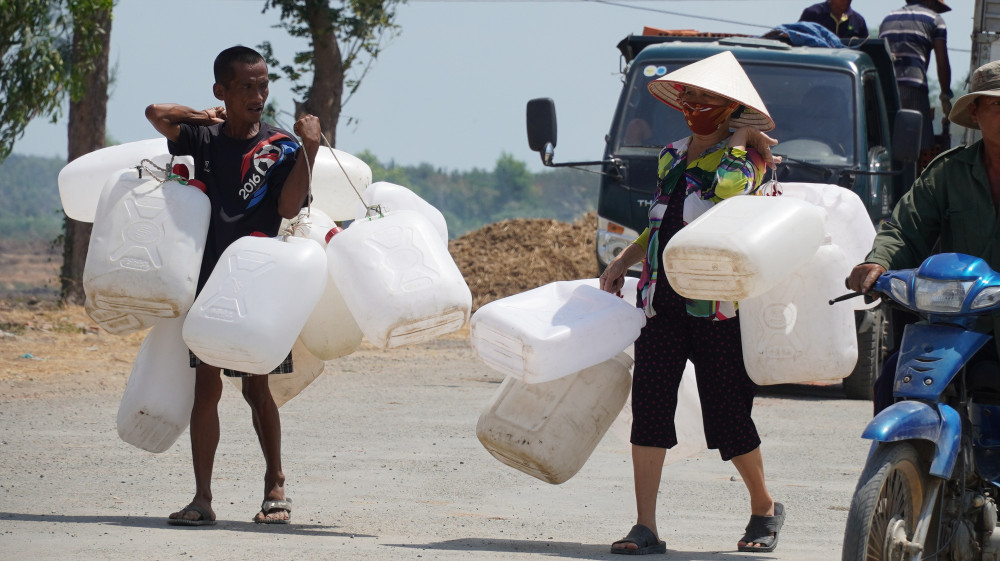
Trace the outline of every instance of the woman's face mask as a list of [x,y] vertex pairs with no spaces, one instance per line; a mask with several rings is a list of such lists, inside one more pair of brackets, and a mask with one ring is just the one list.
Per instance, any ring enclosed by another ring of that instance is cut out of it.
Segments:
[[714,133],[728,118],[734,109],[734,104],[730,102],[721,104],[692,102],[684,100],[680,102],[682,112],[689,127],[695,134],[706,135]]

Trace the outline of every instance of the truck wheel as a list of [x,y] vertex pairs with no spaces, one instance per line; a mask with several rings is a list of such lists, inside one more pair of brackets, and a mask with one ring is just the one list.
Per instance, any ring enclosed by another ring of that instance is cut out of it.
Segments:
[[849,509],[842,551],[842,561],[863,561],[900,559],[904,558],[904,546],[913,536],[916,524],[923,505],[925,489],[924,479],[917,451],[910,442],[881,444],[869,458],[859,480]]
[[843,386],[846,397],[850,399],[871,400],[873,386],[881,371],[886,343],[887,327],[883,306],[879,305],[872,309],[855,311],[857,331],[858,359],[853,372],[843,380]]

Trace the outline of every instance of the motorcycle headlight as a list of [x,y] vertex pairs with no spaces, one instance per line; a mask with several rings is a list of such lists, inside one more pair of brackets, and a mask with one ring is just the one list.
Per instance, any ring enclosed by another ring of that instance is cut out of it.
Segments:
[[970,288],[974,285],[973,281],[939,280],[922,279],[918,277],[914,283],[915,301],[916,308],[921,311],[947,313],[960,311]]
[[908,303],[909,301],[907,285],[903,279],[897,278],[892,278],[890,284],[890,291],[894,299],[902,303]]
[[976,296],[971,305],[971,309],[979,309],[994,306],[1000,299],[1000,287],[990,287],[984,289],[978,294]]

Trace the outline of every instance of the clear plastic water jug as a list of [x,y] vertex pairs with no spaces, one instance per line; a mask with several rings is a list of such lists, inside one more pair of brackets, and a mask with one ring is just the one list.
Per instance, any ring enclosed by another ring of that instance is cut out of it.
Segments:
[[[295,342],[292,348],[293,372],[268,376],[268,386],[276,406],[280,407],[298,395],[323,373],[325,366],[324,362],[310,353],[300,339]],[[243,378],[239,377],[226,377],[242,392],[242,382]]]
[[789,197],[737,196],[720,202],[676,233],[662,251],[663,267],[670,284],[678,294],[688,298],[705,300],[738,301],[764,293],[813,256],[824,238],[825,212],[817,206]]
[[[846,255],[849,266],[841,276],[846,279],[853,266],[863,262],[872,247],[876,232],[867,209],[859,196],[851,190],[837,185],[808,183],[780,183],[779,188],[783,196],[801,199],[818,206],[827,212],[826,231],[831,237],[833,243],[842,249]],[[850,301],[856,310],[871,308],[879,304],[879,299],[867,304],[864,298],[855,298]]]
[[92,316],[99,323],[106,323],[114,316],[146,316],[170,318],[183,315],[194,301],[210,216],[210,201],[199,188],[174,181],[161,182],[133,169],[125,169],[114,174],[104,189],[98,205],[82,278],[84,291],[92,310],[104,310],[100,318]]
[[849,263],[840,247],[826,242],[808,262],[766,293],[739,302],[739,318],[742,335],[743,356],[748,374],[754,382],[761,385],[841,379],[851,374],[857,361],[858,351],[854,310],[848,303],[829,305],[829,300],[844,293],[844,269]]
[[363,161],[348,153],[325,146],[320,146],[313,166],[311,187],[313,196],[312,207],[320,209],[336,221],[343,221],[355,218],[355,209],[360,195],[372,183],[372,173],[370,167]]
[[181,337],[183,318],[172,318],[159,321],[147,335],[140,347],[119,406],[117,417],[117,427],[120,438],[127,443],[150,452],[158,453],[169,449],[188,426],[195,393],[195,369],[190,367],[187,348]]
[[[169,168],[172,157],[168,152],[166,138],[161,137],[151,139],[121,144],[100,149],[83,155],[64,166],[60,172],[57,180],[61,203],[67,216],[80,222],[94,222],[98,203],[102,190],[110,176],[118,170],[140,166],[143,159],[148,159],[161,168]],[[189,156],[173,156],[173,162],[186,165],[189,170],[193,169],[193,159]]]
[[[328,278],[322,297],[309,316],[299,336],[300,340],[312,355],[324,361],[349,355],[359,348],[363,335],[335,282]],[[332,219],[316,208],[302,213],[289,230],[295,236],[311,239],[325,250],[328,244],[327,240],[340,230]]]
[[355,221],[347,229],[331,238],[327,248],[330,277],[334,280],[365,337],[375,346],[384,349],[426,341],[461,328],[468,320],[472,303],[471,292],[450,254],[446,250],[433,226],[419,213],[412,211],[395,211],[383,216]]
[[191,351],[207,364],[223,368],[256,374],[269,373],[284,360],[322,294],[327,280],[325,255],[321,247],[311,240],[294,237],[273,238],[249,236],[238,239],[226,248],[187,315],[183,330],[183,337]]
[[421,213],[435,227],[446,247],[449,239],[447,224],[443,215],[438,209],[406,187],[386,182],[374,182],[362,194],[364,203],[357,201],[355,219],[362,219],[366,217],[369,206],[379,206],[384,213],[399,210],[411,210]]
[[470,337],[474,352],[485,363],[496,370],[529,383],[547,382],[579,371],[612,358],[632,344],[645,324],[645,314],[619,297],[596,288],[592,279],[559,281],[488,303],[477,310],[471,321]]
[[498,460],[527,474],[549,483],[559,484],[574,476],[585,463],[621,410],[629,394],[631,383],[629,371],[633,360],[621,352],[615,357],[579,372],[549,382],[530,384],[510,376],[505,379],[479,418],[476,433],[483,446]]

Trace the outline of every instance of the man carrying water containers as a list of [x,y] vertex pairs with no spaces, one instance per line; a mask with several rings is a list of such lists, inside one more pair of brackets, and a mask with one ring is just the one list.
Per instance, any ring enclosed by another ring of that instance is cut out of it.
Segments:
[[[175,104],[153,104],[146,108],[146,118],[168,139],[169,153],[194,157],[195,177],[206,185],[211,204],[211,217],[198,286],[201,291],[224,250],[235,240],[258,232],[270,237],[277,236],[282,218],[295,218],[309,197],[309,173],[319,147],[321,131],[318,118],[308,114],[294,123],[294,132],[302,141],[301,147],[292,134],[260,121],[268,95],[268,70],[262,55],[251,49],[237,45],[221,52],[215,60],[213,93],[225,106],[199,110]],[[195,400],[189,421],[196,489],[192,502],[168,517],[171,525],[214,525],[216,516],[212,508],[211,476],[220,433],[218,407],[223,385],[219,368],[205,363],[190,353],[191,366],[196,368]],[[226,370],[226,376],[242,377],[242,392],[252,411],[252,419],[266,463],[264,500],[253,520],[258,523],[289,523],[292,502],[285,496],[285,477],[281,466],[279,413],[268,387],[268,377]],[[292,372],[291,354],[271,374]]]

